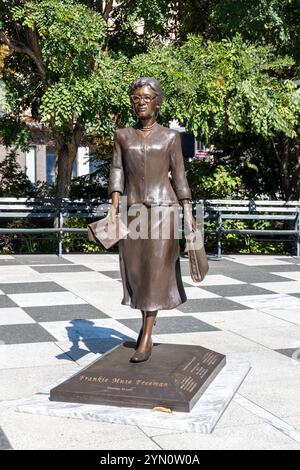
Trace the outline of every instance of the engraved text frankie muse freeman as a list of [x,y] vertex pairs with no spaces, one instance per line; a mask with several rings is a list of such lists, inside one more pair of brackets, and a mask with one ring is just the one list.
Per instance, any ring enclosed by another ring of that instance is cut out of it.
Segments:
[[[147,381],[142,379],[127,379],[116,377],[98,376],[94,376],[80,375],[79,380],[82,382],[89,382],[101,384],[106,384],[108,390],[113,388],[118,390],[118,387],[130,386],[134,387],[137,386],[152,387],[156,387],[165,388],[169,386],[168,382],[163,382],[151,380]],[[126,388],[126,392],[131,390],[134,388]],[[124,388],[121,389],[124,390]]]

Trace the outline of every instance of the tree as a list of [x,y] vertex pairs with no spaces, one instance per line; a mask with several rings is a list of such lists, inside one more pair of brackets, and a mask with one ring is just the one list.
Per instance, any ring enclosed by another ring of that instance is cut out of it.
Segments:
[[275,132],[282,132],[288,136],[294,136],[299,108],[299,100],[300,94],[293,82],[289,80],[282,80],[271,74],[275,68],[289,68],[293,63],[290,59],[277,57],[270,47],[260,47],[245,41],[238,35],[232,39],[225,39],[219,42],[205,41],[200,36],[191,36],[180,48],[173,46],[153,49],[146,54],[136,56],[130,63],[134,74],[153,75],[160,79],[166,94],[166,102],[162,109],[162,118],[164,122],[176,118],[200,140],[211,143],[217,138],[232,133],[241,135],[246,132],[267,137],[273,136]]
[[[286,54],[293,58],[293,66],[284,68],[278,67],[272,73],[282,79],[289,79],[299,83],[300,59],[300,24],[299,20],[300,8],[300,0],[254,0],[250,2],[243,0],[223,0],[215,2],[210,15],[211,21],[218,24],[222,34],[232,37],[238,32],[245,39],[272,46],[276,54],[281,55]],[[248,155],[248,161],[254,165],[258,164],[260,177],[266,183],[265,187],[269,187],[268,181],[272,173],[272,187],[277,186],[277,195],[286,199],[300,199],[300,122],[296,123],[293,137],[281,132],[275,132],[271,139],[264,140],[260,139],[258,143],[256,138],[249,139],[250,135],[245,135],[243,140],[251,145],[247,151],[244,145],[240,146]],[[237,158],[244,159],[241,153]]]
[[[115,128],[132,123],[127,91],[130,81],[140,75],[153,75],[161,80],[166,96],[160,118],[167,126],[170,119],[178,118],[198,138],[210,143],[223,142],[231,136],[253,135],[269,139],[279,133],[294,138],[299,106],[299,94],[288,76],[295,63],[292,59],[276,55],[271,46],[263,46],[244,40],[240,34],[224,40],[221,29],[230,30],[217,19],[220,2],[188,0],[186,10],[181,2],[162,0],[125,0],[118,3],[93,0],[47,0],[16,1],[0,0],[3,13],[0,41],[10,48],[11,54],[4,59],[5,66],[3,76],[6,86],[6,98],[11,110],[1,128],[7,142],[12,134],[7,123],[18,118],[29,107],[34,118],[51,130],[57,149],[57,196],[69,196],[72,164],[79,145],[89,137],[107,140],[112,138]],[[196,12],[203,12],[201,19],[203,30],[201,34],[198,23],[191,14],[192,6]],[[189,30],[199,34],[188,37]]]
[[[43,123],[47,123],[52,131],[57,151],[56,165],[57,169],[57,195],[63,197],[68,195],[73,161],[75,157],[89,116],[83,113],[82,101],[77,98],[86,90],[82,88],[95,72],[95,64],[101,53],[101,44],[105,35],[103,18],[87,7],[71,0],[13,1],[2,0],[0,5],[2,13],[2,29],[0,35],[1,42],[10,48],[11,54],[6,58],[3,76],[7,91],[6,95],[10,110],[10,115],[18,118],[27,109],[31,109],[32,116]],[[55,113],[51,113],[54,104],[56,106]],[[93,92],[89,87],[89,93]]]

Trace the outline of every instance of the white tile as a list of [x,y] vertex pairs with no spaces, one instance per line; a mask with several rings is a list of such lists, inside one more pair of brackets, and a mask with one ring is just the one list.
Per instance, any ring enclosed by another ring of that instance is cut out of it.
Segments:
[[[60,348],[51,342],[46,342],[42,343],[32,343],[20,344],[0,345],[0,369],[8,369],[52,365],[61,365],[70,363],[70,358],[63,354]],[[59,359],[55,356],[60,356]]]
[[283,277],[285,277],[292,280],[300,281],[300,264],[299,267],[299,271],[283,272],[272,272],[271,274],[277,275]]
[[[290,323],[258,310],[249,309],[247,310],[219,311],[217,312],[192,313],[191,315],[203,321],[223,330],[228,330],[237,332],[241,329],[246,328],[250,329],[259,327],[263,329],[271,327],[285,327],[290,325]],[[299,322],[300,320],[300,314],[299,316]]]
[[[269,382],[273,380],[280,380],[288,386],[289,380],[297,378],[300,381],[300,370],[299,363],[282,354],[270,349],[262,347],[259,351],[244,351],[242,357],[251,363],[251,370],[247,378],[247,383],[251,385],[255,384],[260,388],[270,391],[270,387]],[[237,352],[229,353],[227,355],[229,359],[238,359],[241,357],[241,353]]]
[[239,264],[240,264],[248,266],[254,266],[285,265],[293,265],[293,263],[288,261],[288,260],[285,261],[276,259],[272,257],[266,257],[258,255],[260,256],[256,257],[251,257],[245,256],[240,258],[234,257],[235,258],[230,258],[230,260]]
[[207,275],[205,279],[200,283],[194,283],[191,277],[189,276],[184,276],[182,277],[183,281],[192,285],[203,286],[225,285],[246,284],[246,283],[227,276],[221,275]]
[[0,416],[3,429],[12,446],[16,450],[115,450],[126,449],[159,450],[159,447],[136,426],[119,425],[74,419],[59,418],[52,416],[44,416],[25,413],[20,413],[10,409],[6,410],[2,410]]
[[100,300],[104,298],[114,298],[116,293],[121,295],[122,290],[122,286],[118,282],[114,281],[110,281],[106,282],[101,280],[89,281],[82,281],[77,280],[71,281],[67,279],[56,279],[56,283],[60,285],[60,286],[87,301],[96,299]]
[[0,295],[5,295],[5,294],[1,289],[0,291]]
[[273,282],[261,283],[257,283],[251,284],[259,287],[264,288],[277,293],[287,293],[285,294],[294,293],[300,293],[300,281],[293,281],[291,282]]
[[[300,380],[298,375],[293,378],[289,378],[285,380],[281,377],[274,379],[270,378],[270,380],[264,385],[265,378],[254,380],[245,380],[239,391],[242,396],[268,411],[276,416],[284,419],[285,416],[291,416],[299,414],[299,384]],[[295,367],[295,375],[297,372],[297,367],[299,370],[299,362]]]
[[141,311],[137,309],[133,309],[130,307],[126,305],[121,305],[120,301],[118,305],[113,305],[106,302],[100,301],[99,303],[99,299],[95,300],[91,299],[90,304],[99,309],[114,319],[136,318],[139,319],[141,318]]
[[300,326],[293,325],[293,326],[278,327],[260,328],[262,327],[255,328],[239,329],[238,334],[245,338],[258,343],[271,349],[299,348],[300,348]]
[[0,369],[0,409],[2,400],[16,400],[28,397],[38,392],[61,377],[62,376],[68,373],[75,373],[79,366],[70,360],[68,363],[52,365],[39,366],[8,369]]
[[278,310],[296,308],[298,307],[300,310],[300,299],[288,295],[282,294],[266,294],[262,295],[238,296],[229,297],[227,298],[242,305],[255,309],[269,309]]
[[1,287],[1,283],[15,283],[30,282],[38,282],[49,281],[41,274],[36,272],[28,273],[29,272],[22,273],[18,273],[8,272],[10,273],[2,274],[0,272],[0,285]]
[[45,322],[40,323],[40,325],[59,341],[68,341],[77,342],[82,339],[105,338],[115,338],[121,340],[125,340],[129,338],[136,338],[137,334],[119,322],[113,319],[94,319],[92,320],[77,320],[67,321]]
[[245,425],[226,428],[219,428],[214,431],[212,435],[202,435],[200,436],[195,433],[187,433],[158,436],[152,439],[165,450],[174,450],[178,449],[185,450],[207,450],[211,449],[218,450],[257,450],[300,449],[300,445],[271,426],[267,424],[254,424],[252,425]]
[[65,281],[70,282],[80,282],[85,283],[98,281],[99,283],[111,280],[106,276],[102,274],[95,271],[85,271],[83,272],[67,272],[43,273],[44,277],[55,282],[60,283]]
[[70,292],[46,292],[44,293],[40,292],[38,293],[16,294],[9,294],[8,296],[16,303],[21,307],[39,306],[62,305],[78,304],[82,304],[86,303],[83,299],[77,296]]
[[35,323],[35,321],[26,313],[20,308],[15,307],[17,308],[0,308],[0,325],[26,324],[31,323]]
[[185,288],[186,295],[188,299],[192,299],[209,298],[215,298],[220,297],[220,296],[200,288],[201,287],[185,287],[184,290]]
[[95,264],[93,263],[104,265],[118,262],[118,255],[96,254],[72,254],[68,255],[63,255],[63,258],[76,264],[84,264],[82,263]]
[[262,309],[261,311],[269,315],[286,321],[292,323],[299,325],[300,325],[300,309],[299,307],[297,308],[287,309],[285,310],[281,309],[277,310],[273,309]]
[[19,275],[27,274],[29,276],[35,273],[35,271],[28,266],[22,265],[0,265],[0,276],[12,274]]
[[258,417],[260,417],[265,423],[273,426],[273,427],[300,444],[300,430],[274,415],[274,414],[270,413],[263,408],[257,405],[251,401],[247,399],[238,393],[234,398],[235,402],[240,404],[243,408],[249,411]]
[[[183,344],[198,345],[215,351],[225,355],[229,353],[236,352],[242,353],[245,351],[258,351],[263,350],[264,347],[250,340],[243,338],[237,334],[227,331],[210,331],[208,332],[185,333],[171,334],[163,334],[154,336],[155,341],[174,344]],[[241,354],[241,359],[245,359],[244,358]]]
[[91,339],[75,341],[60,341],[55,343],[60,349],[74,360],[78,366],[84,366],[90,364],[109,350],[121,343],[121,338],[114,337],[116,338],[108,338],[108,341],[103,341],[103,338]]

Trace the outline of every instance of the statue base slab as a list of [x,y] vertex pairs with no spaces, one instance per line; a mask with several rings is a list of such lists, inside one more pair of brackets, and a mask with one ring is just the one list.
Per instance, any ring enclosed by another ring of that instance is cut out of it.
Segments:
[[131,363],[129,358],[133,355],[135,343],[125,342],[107,353],[67,380],[54,388],[50,392],[50,400],[74,403],[142,408],[163,408],[170,411],[190,412],[193,407],[210,384],[226,364],[225,356],[217,352],[199,346],[170,344],[160,344],[154,345],[152,355],[148,361],[140,363]]

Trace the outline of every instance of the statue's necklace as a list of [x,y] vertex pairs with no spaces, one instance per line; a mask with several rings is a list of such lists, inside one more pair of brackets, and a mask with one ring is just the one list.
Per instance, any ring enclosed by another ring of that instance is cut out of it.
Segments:
[[141,127],[140,130],[145,132],[148,131],[149,131],[155,126],[156,122],[154,122],[151,126],[145,127]]

